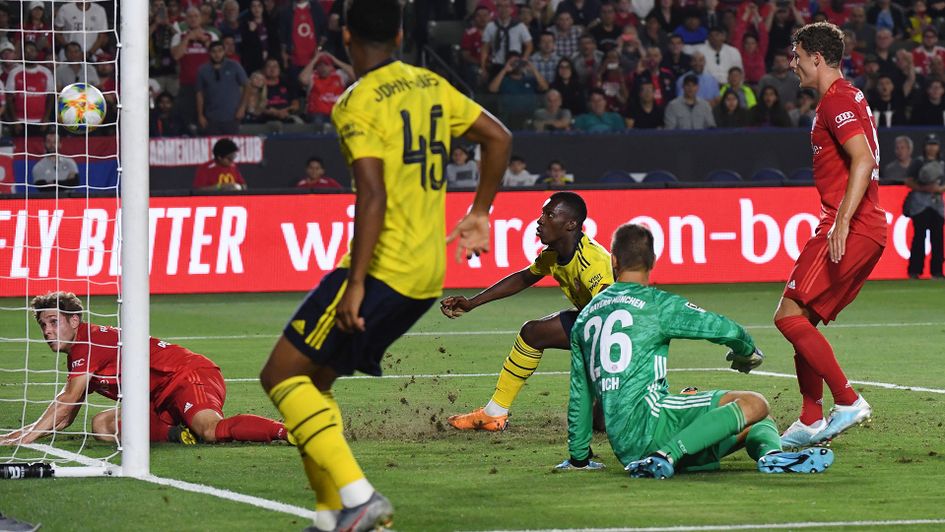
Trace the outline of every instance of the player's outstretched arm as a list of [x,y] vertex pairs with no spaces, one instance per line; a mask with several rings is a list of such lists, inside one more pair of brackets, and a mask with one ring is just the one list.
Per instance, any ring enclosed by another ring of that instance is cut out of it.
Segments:
[[386,210],[386,190],[383,175],[383,160],[368,157],[354,160],[352,164],[352,171],[357,192],[355,205],[354,236],[351,245],[350,264],[345,292],[338,304],[336,312],[338,328],[345,332],[363,331],[365,328],[364,319],[358,315],[364,296],[364,283],[373,253],[383,226]]
[[28,444],[55,431],[68,427],[74,420],[79,410],[87,388],[88,376],[78,376],[69,379],[63,390],[47,408],[37,421],[19,430],[0,436],[0,444],[5,445]]
[[859,205],[871,181],[873,172],[877,165],[875,157],[865,135],[859,134],[848,139],[843,145],[843,149],[850,158],[850,173],[845,193],[838,209],[834,225],[829,231],[827,235],[830,258],[835,263],[840,261],[845,252],[845,244],[849,231],[849,224]]
[[457,261],[461,260],[464,254],[466,258],[489,251],[489,211],[509,161],[511,149],[511,134],[501,122],[484,109],[462,137],[480,145],[482,155],[481,162],[480,179],[472,206],[468,214],[458,222],[447,238],[447,244],[458,238],[458,244],[456,255]]
[[538,282],[542,277],[531,272],[528,267],[518,272],[511,274],[469,299],[463,296],[448,296],[441,301],[441,310],[443,314],[452,319],[472,310],[480,305],[516,294]]
[[[660,324],[661,332],[667,339],[701,339],[729,347],[733,358],[727,360],[741,359],[751,359],[752,363],[757,362],[756,367],[761,363],[752,355],[758,350],[751,335],[738,323],[722,315],[705,310],[677,295],[669,295],[662,303],[660,311]],[[733,364],[733,369],[742,370]]]

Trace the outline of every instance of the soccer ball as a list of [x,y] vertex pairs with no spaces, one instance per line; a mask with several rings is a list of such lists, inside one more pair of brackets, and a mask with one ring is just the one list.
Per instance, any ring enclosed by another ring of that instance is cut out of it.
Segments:
[[103,95],[100,90],[93,86],[85,83],[75,83],[64,87],[58,96],[57,108],[60,125],[71,131],[77,132],[85,130],[90,131],[94,129],[104,121],[106,112],[106,103]]

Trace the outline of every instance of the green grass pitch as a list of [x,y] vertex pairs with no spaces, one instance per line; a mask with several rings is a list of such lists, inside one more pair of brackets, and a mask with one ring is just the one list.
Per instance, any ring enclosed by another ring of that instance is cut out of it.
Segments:
[[[492,392],[496,374],[522,322],[568,307],[559,289],[534,289],[479,309],[455,321],[446,320],[435,307],[391,350],[384,363],[387,378],[341,380],[336,388],[350,442],[369,478],[396,506],[395,528],[408,531],[620,527],[725,526],[784,523],[945,519],[944,394],[884,388],[871,384],[856,384],[875,409],[872,425],[856,428],[833,443],[837,461],[826,474],[807,476],[762,476],[743,452],[726,459],[720,472],[682,475],[665,482],[627,479],[603,437],[595,437],[595,449],[607,466],[605,472],[554,474],[550,468],[566,456],[567,355],[550,350],[514,406],[510,429],[502,434],[458,433],[444,424],[446,416],[483,405]],[[44,530],[299,530],[308,524],[300,517],[130,479],[0,480],[0,512],[44,526]],[[945,390],[945,323],[943,283],[927,282],[871,282],[836,324],[824,329],[850,379]],[[255,379],[273,341],[302,294],[155,296],[152,301],[152,333],[212,357],[230,381],[225,411],[277,416]],[[152,447],[151,468],[155,475],[223,488],[301,507],[312,507],[313,500],[294,448],[286,445],[227,444],[190,447],[165,444]],[[724,371],[723,348],[707,343],[674,342],[669,361],[671,390],[690,386],[755,390],[765,394],[782,429],[796,417],[800,402],[793,379],[774,375],[743,375]],[[761,371],[793,375],[792,351],[769,321],[782,286],[775,284],[668,286],[701,306],[726,314],[747,326],[768,357]],[[37,326],[20,311],[1,310],[0,338],[39,337]],[[25,343],[0,342],[0,369],[23,367]],[[23,398],[23,373],[0,372],[0,399]],[[56,359],[43,344],[33,344],[29,352],[30,369],[49,369]],[[0,426],[19,426],[23,405],[0,401]],[[29,399],[51,399],[54,387],[31,386]],[[82,449],[89,456],[107,455],[113,448],[93,443]],[[79,449],[78,436],[58,438],[57,448]],[[0,308],[23,306],[24,298],[0,299]],[[30,422],[44,406],[36,403],[25,410]],[[110,299],[96,299],[92,302],[106,309]],[[55,379],[50,373],[31,379]]]

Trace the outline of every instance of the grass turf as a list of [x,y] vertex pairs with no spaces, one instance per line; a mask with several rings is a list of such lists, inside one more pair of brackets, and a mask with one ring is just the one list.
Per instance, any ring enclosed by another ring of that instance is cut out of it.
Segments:
[[[595,449],[609,469],[598,473],[552,474],[551,467],[566,456],[567,355],[550,350],[516,403],[510,429],[502,434],[459,433],[444,425],[446,416],[480,406],[490,397],[498,371],[521,322],[568,306],[558,289],[531,289],[524,294],[488,305],[452,322],[433,309],[391,349],[384,363],[387,379],[344,379],[335,385],[353,450],[373,483],[396,503],[398,530],[425,530],[730,525],[819,521],[866,521],[945,518],[941,506],[944,460],[942,394],[857,385],[875,408],[873,424],[849,432],[833,444],[838,460],[826,474],[814,476],[760,475],[743,452],[725,459],[719,472],[683,475],[665,483],[626,478],[604,438],[595,438]],[[45,530],[152,530],[299,529],[309,524],[299,517],[129,479],[59,479],[0,482],[0,512],[43,525]],[[939,370],[945,333],[941,285],[925,282],[874,282],[826,333],[850,379],[945,389],[945,375]],[[228,383],[227,413],[277,415],[254,379],[284,321],[300,299],[300,294],[154,296],[152,303],[152,333],[213,357],[228,379],[251,379]],[[284,445],[231,444],[188,447],[165,444],[152,447],[151,467],[153,474],[213,486],[308,508],[314,502],[294,448]],[[765,394],[782,429],[796,417],[799,401],[794,380],[783,376],[743,375],[711,369],[725,367],[722,348],[706,343],[679,341],[671,348],[669,381],[673,391],[687,386],[755,390]],[[792,375],[792,351],[769,322],[780,284],[668,286],[706,308],[723,313],[748,326],[767,356],[763,371]],[[38,328],[15,309],[0,311],[0,337],[39,337]],[[0,342],[0,369],[23,368],[25,342]],[[0,372],[0,399],[23,398],[23,372]],[[29,366],[48,370],[56,359],[42,343],[30,345]],[[0,401],[0,427],[20,426],[22,404]],[[89,456],[109,455],[113,447],[87,442],[81,450]],[[54,387],[30,386],[29,399],[51,399]],[[56,439],[57,447],[76,450],[84,444],[77,435]],[[44,406],[30,403],[25,416],[31,422]],[[0,308],[23,306],[21,298],[0,300]],[[34,374],[30,379],[53,381],[53,374]],[[108,299],[93,299],[93,307],[108,308]]]

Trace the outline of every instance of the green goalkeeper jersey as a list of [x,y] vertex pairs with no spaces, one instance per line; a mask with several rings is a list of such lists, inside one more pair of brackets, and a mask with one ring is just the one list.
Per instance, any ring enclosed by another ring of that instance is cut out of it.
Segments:
[[668,394],[666,375],[670,339],[703,339],[728,346],[739,356],[749,356],[756,349],[753,340],[744,328],[728,318],[702,309],[681,297],[649,286],[633,283],[616,283],[600,293],[580,313],[571,333],[570,397],[568,410],[569,450],[573,459],[587,459],[592,432],[592,404],[595,397],[602,405],[608,437],[615,453],[624,465],[642,457],[651,442],[661,407],[659,401]]

